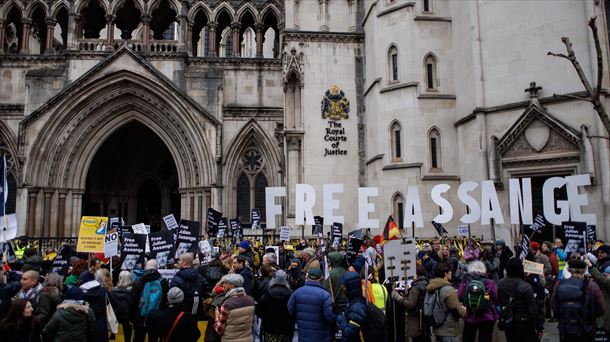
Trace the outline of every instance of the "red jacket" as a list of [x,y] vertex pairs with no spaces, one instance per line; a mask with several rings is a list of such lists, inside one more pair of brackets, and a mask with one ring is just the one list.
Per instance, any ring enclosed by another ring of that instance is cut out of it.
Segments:
[[549,252],[551,253],[547,254],[548,257],[552,268],[552,274],[555,278],[556,277],[558,276],[559,268],[557,255],[553,252]]

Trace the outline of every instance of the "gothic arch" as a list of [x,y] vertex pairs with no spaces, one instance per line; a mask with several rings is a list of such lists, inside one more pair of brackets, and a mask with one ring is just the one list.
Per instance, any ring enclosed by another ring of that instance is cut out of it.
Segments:
[[19,162],[18,155],[18,148],[17,139],[15,135],[5,122],[2,120],[0,120],[0,159],[2,156],[2,152],[7,152],[12,159],[12,164],[9,170],[15,177],[18,183],[21,175],[21,166]]
[[282,22],[280,21],[281,16],[281,11],[273,4],[268,4],[259,12],[259,16],[257,19],[258,22],[263,22],[264,19],[267,14],[272,13],[275,17],[278,23]]
[[13,8],[14,6],[18,10],[21,17],[24,17],[25,9],[22,3],[14,0],[11,0],[7,2],[0,8],[0,17],[4,20],[8,19],[6,17]]
[[223,11],[227,13],[230,19],[231,23],[235,21],[235,12],[233,8],[226,3],[223,3],[215,9],[212,14],[212,19],[213,17],[214,22],[218,22],[219,18],[219,17],[223,12]]
[[187,16],[189,23],[193,23],[195,19],[195,17],[200,10],[204,13],[209,22],[210,18],[212,18],[211,14],[212,12],[210,8],[203,2],[197,2],[196,4],[189,9]]
[[57,2],[50,8],[50,16],[55,19],[57,19],[57,16],[60,10],[63,8],[69,13],[70,6],[68,2],[64,0]]
[[[157,9],[163,0],[154,0],[149,3],[148,4],[146,13],[150,15],[152,14],[155,9]],[[174,0],[167,0],[170,5],[171,8],[176,12],[177,16],[181,15],[182,13],[182,7],[178,1]]]
[[238,9],[235,15],[236,21],[240,23],[241,23],[244,15],[248,12],[250,12],[250,13],[257,23],[258,21],[255,19],[258,18],[258,12],[254,6],[250,3],[246,3]]
[[26,6],[25,13],[25,17],[26,17],[31,19],[33,14],[36,9],[36,8],[41,7],[46,17],[50,16],[49,15],[49,9],[46,3],[45,3],[41,1],[34,1],[30,3]]
[[[111,14],[110,9],[111,9],[111,5],[105,0],[82,0],[84,1],[75,2],[75,6],[74,11],[76,13],[81,13],[82,11],[89,3],[90,2],[94,1],[99,3],[100,7],[104,10],[106,14]],[[122,0],[114,4],[114,9],[120,8],[125,1],[126,0]],[[137,5],[139,4],[139,0],[134,0],[134,4]],[[112,14],[117,14],[113,12],[112,12]]]

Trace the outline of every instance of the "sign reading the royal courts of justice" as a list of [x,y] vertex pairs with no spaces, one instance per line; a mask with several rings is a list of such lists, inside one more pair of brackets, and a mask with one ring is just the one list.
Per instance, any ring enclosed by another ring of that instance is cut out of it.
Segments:
[[323,156],[343,155],[347,155],[347,151],[344,146],[347,142],[346,127],[339,121],[343,119],[349,119],[350,102],[346,97],[344,91],[339,89],[336,85],[332,85],[326,92],[321,102],[322,119],[328,119],[326,127],[324,129],[324,140],[326,144]]

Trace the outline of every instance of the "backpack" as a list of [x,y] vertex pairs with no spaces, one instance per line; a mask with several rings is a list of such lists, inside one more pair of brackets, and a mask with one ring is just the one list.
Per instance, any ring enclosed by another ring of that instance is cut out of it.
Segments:
[[436,290],[432,293],[426,292],[423,305],[423,312],[424,320],[430,327],[437,328],[443,325],[448,315],[448,312],[444,306],[442,302],[440,297],[440,293],[443,288],[449,285],[445,285]]
[[558,285],[557,294],[559,302],[559,330],[561,334],[577,336],[582,336],[589,333],[595,328],[594,309],[594,305],[592,302],[592,297],[588,294],[586,290],[588,286],[588,280],[575,279],[571,278],[567,279],[562,279]]
[[512,309],[512,304],[513,298],[510,298],[509,303],[501,309],[500,316],[498,320],[498,329],[502,331],[504,331],[510,327],[514,321],[514,315]]
[[386,318],[384,312],[372,303],[367,301],[367,311],[366,324],[362,330],[362,334],[364,338],[364,341],[378,341],[383,342],[387,340],[386,334],[387,330]]
[[474,315],[478,315],[488,310],[490,306],[490,297],[488,292],[486,292],[484,281],[484,279],[476,277],[470,279],[463,298],[464,304]]
[[163,292],[160,280],[156,279],[145,283],[140,297],[140,316],[147,317],[153,311],[159,309],[161,301],[163,297]]

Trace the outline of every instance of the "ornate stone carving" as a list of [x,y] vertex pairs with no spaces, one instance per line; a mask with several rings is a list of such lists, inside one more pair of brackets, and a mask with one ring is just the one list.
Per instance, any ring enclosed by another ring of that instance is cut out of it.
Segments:
[[304,84],[303,65],[304,64],[303,59],[304,55],[302,51],[298,54],[296,48],[292,47],[289,54],[284,50],[283,57],[283,77],[284,89],[286,92],[286,88],[289,81],[294,77],[298,80],[301,88],[303,88]]

